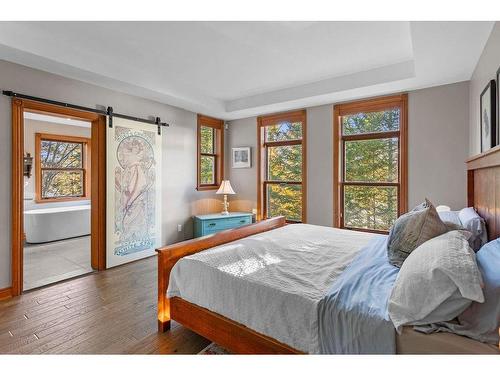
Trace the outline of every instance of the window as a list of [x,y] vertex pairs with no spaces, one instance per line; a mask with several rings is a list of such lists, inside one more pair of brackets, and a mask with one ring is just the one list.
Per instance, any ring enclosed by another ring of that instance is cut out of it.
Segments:
[[396,218],[407,210],[407,95],[392,96],[334,106],[334,157],[335,223],[336,227],[385,233],[389,230]]
[[90,149],[89,145],[90,139],[86,138],[36,133],[35,138],[35,166],[36,170],[35,175],[36,182],[35,199],[38,202],[44,202],[62,200],[66,200],[89,199],[90,185],[90,162],[89,157]]
[[198,143],[197,150],[197,190],[214,190],[218,188],[223,178],[223,149],[224,145],[223,138],[223,121],[201,115],[198,115],[197,136]]
[[283,215],[290,222],[304,222],[306,215],[306,207],[305,203],[306,195],[306,111],[299,111],[282,114],[267,116],[258,118],[258,142],[260,146],[258,152],[258,218],[268,218]]

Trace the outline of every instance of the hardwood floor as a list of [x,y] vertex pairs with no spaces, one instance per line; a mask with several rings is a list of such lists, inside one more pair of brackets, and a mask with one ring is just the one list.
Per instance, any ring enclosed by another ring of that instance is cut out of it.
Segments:
[[21,354],[61,353],[86,354],[195,354],[209,344],[207,340],[174,322],[170,331],[162,334],[157,333],[156,305],[157,301],[157,260],[155,256],[137,262],[65,282],[49,287],[25,293],[21,296],[0,302],[0,353]]

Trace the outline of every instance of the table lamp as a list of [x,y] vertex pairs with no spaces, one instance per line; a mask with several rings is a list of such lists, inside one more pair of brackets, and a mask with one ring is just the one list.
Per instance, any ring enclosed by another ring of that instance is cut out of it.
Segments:
[[229,180],[223,180],[216,194],[224,194],[223,211],[220,213],[223,215],[227,215],[229,214],[228,210],[229,204],[227,201],[227,195],[230,194],[235,194],[234,190],[232,188]]

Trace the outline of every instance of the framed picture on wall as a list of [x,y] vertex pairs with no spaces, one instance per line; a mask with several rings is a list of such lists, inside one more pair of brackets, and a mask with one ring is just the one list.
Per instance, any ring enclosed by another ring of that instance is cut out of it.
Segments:
[[250,168],[251,166],[251,148],[249,147],[238,147],[236,148],[232,148],[232,168]]
[[496,145],[500,145],[500,67],[499,67],[496,73],[496,121],[497,119],[496,128]]
[[495,146],[497,141],[496,118],[497,111],[496,106],[496,80],[491,80],[480,95],[480,129],[481,149],[481,153]]

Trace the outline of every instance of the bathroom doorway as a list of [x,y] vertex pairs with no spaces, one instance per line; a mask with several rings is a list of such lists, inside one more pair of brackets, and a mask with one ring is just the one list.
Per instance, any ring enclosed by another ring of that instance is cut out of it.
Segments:
[[12,102],[13,120],[13,221],[12,278],[13,294],[17,295],[23,292],[96,271],[105,269],[104,226],[105,208],[105,118],[101,115],[45,103],[14,98]]
[[92,272],[90,247],[91,243],[90,220],[91,204],[90,200],[91,164],[91,122],[26,111],[24,111],[24,145],[25,163],[24,184],[24,234],[23,267],[24,271],[23,291],[29,290]]

